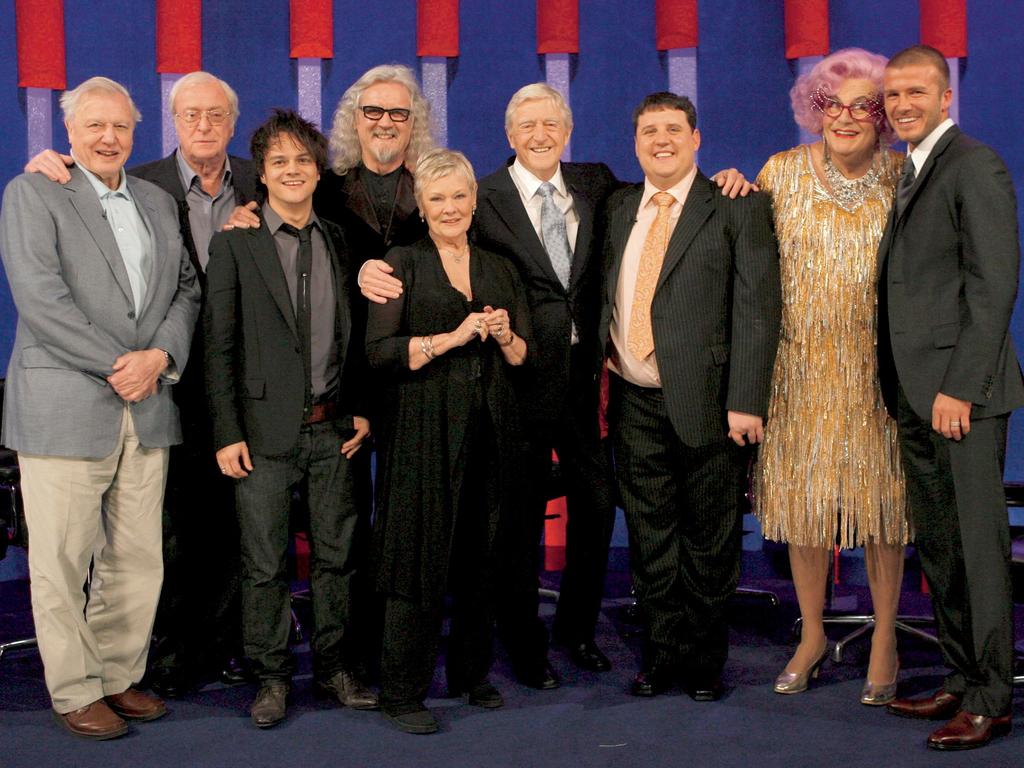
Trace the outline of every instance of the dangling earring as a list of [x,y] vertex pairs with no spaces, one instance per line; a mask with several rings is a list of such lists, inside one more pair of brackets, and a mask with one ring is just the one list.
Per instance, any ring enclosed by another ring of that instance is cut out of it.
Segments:
[[477,211],[477,207],[474,203],[471,213],[475,215],[476,211]]
[[425,222],[425,215],[421,212],[419,212],[419,217],[421,221],[421,222]]

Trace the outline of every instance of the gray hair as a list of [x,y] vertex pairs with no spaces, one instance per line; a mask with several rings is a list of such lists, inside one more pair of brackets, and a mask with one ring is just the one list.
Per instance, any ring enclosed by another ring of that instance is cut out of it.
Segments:
[[409,145],[406,152],[406,161],[414,161],[422,154],[434,147],[436,143],[432,134],[429,105],[423,96],[413,72],[409,67],[398,64],[386,64],[371,68],[345,91],[335,111],[329,140],[332,169],[341,176],[361,162],[362,152],[356,127],[359,103],[363,93],[372,85],[384,82],[395,82],[405,87],[410,94],[412,129]]
[[505,115],[505,128],[507,133],[512,131],[514,113],[525,101],[550,99],[561,112],[568,131],[573,129],[573,119],[570,107],[561,93],[547,84],[540,81],[523,86],[513,94],[506,108]]
[[472,192],[476,192],[477,186],[474,170],[470,162],[464,154],[458,151],[444,148],[433,148],[420,156],[417,163],[414,181],[414,189],[417,200],[421,197],[424,188],[431,183],[455,173],[463,174]]
[[127,89],[119,83],[107,77],[97,76],[86,80],[73,89],[64,92],[58,100],[63,113],[65,123],[69,123],[72,119],[82,97],[89,93],[96,91],[122,95],[128,100],[134,122],[137,123],[141,121],[142,117]]
[[238,96],[232,87],[223,80],[206,71],[193,71],[178,79],[171,88],[168,99],[168,107],[171,114],[175,113],[174,103],[180,91],[184,88],[212,83],[220,86],[226,95],[232,126],[235,124],[240,114]]

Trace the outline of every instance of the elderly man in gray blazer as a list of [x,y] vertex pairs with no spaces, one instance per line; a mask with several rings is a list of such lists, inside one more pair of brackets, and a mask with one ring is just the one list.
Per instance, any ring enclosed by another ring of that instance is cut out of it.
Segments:
[[181,440],[179,419],[169,388],[185,365],[200,301],[195,275],[182,241],[173,198],[152,184],[124,175],[138,112],[123,85],[96,76],[63,95],[61,102],[71,149],[77,163],[66,186],[32,173],[16,177],[5,189],[0,217],[0,251],[18,313],[17,332],[7,377],[1,442],[18,451],[31,545],[29,555],[33,613],[47,683],[57,720],[75,735],[97,739],[117,737],[128,731],[125,719],[153,720],[167,711],[160,699],[132,688],[142,677],[162,578],[161,511],[169,446]]

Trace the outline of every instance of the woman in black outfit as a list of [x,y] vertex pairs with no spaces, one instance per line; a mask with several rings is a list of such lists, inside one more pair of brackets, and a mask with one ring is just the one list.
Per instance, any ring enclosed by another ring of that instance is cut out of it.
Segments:
[[525,295],[514,266],[495,254],[469,246],[467,235],[475,206],[476,184],[471,165],[461,153],[438,148],[418,160],[415,187],[419,207],[430,235],[412,246],[393,248],[385,258],[405,287],[399,299],[368,307],[367,353],[371,366],[384,372],[389,386],[376,524],[379,565],[378,586],[386,598],[382,662],[382,711],[398,728],[411,733],[436,732],[437,722],[423,704],[434,670],[445,593],[454,596],[446,670],[450,695],[466,695],[470,704],[492,709],[503,705],[501,694],[486,680],[491,664],[493,546],[500,518],[511,507],[521,445],[511,371],[526,360],[530,334]]

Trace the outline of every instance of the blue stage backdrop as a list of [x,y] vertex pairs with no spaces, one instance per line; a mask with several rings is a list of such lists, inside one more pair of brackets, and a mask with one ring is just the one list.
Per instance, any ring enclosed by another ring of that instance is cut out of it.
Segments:
[[[798,140],[787,102],[796,64],[785,59],[782,0],[702,0],[699,4],[700,41],[697,56],[699,126],[704,136],[699,162],[706,172],[734,165],[752,178],[771,154],[794,145]],[[646,92],[667,88],[668,58],[655,49],[654,0],[582,0],[580,4],[580,52],[571,57],[571,101],[576,121],[572,144],[573,160],[605,161],[624,179],[639,179],[630,130],[630,110]],[[503,110],[508,97],[520,85],[545,78],[544,59],[536,53],[536,0],[471,0],[460,7],[460,55],[448,64],[448,144],[466,152],[482,176],[500,165],[510,153],[503,131]],[[285,0],[218,0],[203,3],[203,67],[232,83],[241,99],[241,115],[231,150],[246,155],[249,134],[273,106],[297,106],[297,63],[289,57],[289,3]],[[961,61],[960,123],[967,132],[994,146],[1009,166],[1021,196],[1024,187],[1024,144],[1018,127],[1024,124],[1024,102],[1019,95],[1024,73],[1024,3],[968,2],[968,56]],[[145,117],[137,132],[132,162],[150,161],[161,155],[160,78],[155,69],[155,2],[108,0],[101,5],[87,0],[64,0],[68,84],[102,73],[127,84]],[[323,63],[323,122],[329,127],[333,109],[344,89],[364,70],[378,63],[397,61],[417,68],[416,3],[411,0],[334,0],[334,58]],[[831,49],[855,45],[887,54],[919,41],[919,0],[830,0]],[[27,155],[25,90],[18,88],[14,0],[0,0],[0,112],[4,117],[0,180],[4,184],[21,170]],[[0,285],[0,364],[6,365],[13,337],[15,312],[5,285]],[[1024,481],[1024,421],[1018,415],[1012,431],[1007,476]],[[66,151],[66,135],[55,103],[53,127],[56,147]],[[1018,347],[1024,347],[1024,314],[1019,302],[1014,324]]]

